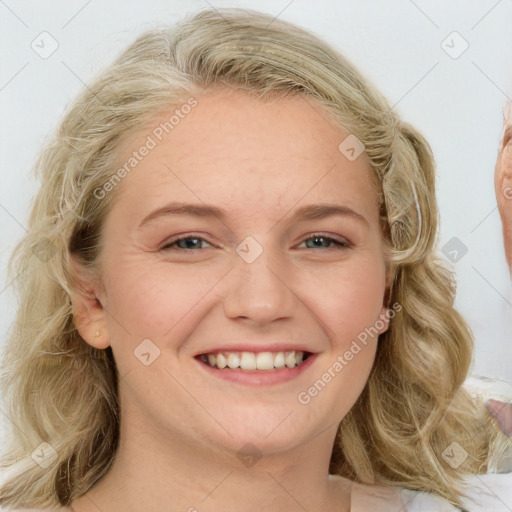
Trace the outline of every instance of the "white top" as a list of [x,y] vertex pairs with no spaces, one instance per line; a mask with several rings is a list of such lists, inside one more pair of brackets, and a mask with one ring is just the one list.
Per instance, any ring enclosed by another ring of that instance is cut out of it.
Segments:
[[[395,512],[399,511],[408,512],[452,512],[460,510],[444,499],[430,493],[420,492],[398,487],[375,487],[356,484],[352,488],[350,512]],[[469,488],[465,491],[466,497],[462,500],[464,508],[470,512],[512,512],[512,473],[500,474],[468,475],[464,480]]]

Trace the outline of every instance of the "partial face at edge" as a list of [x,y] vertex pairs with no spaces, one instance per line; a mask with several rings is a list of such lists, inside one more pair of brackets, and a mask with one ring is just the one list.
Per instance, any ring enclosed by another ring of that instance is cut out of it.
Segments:
[[506,259],[510,270],[512,273],[512,106],[509,102],[505,110],[504,127],[499,151],[495,168],[495,191],[500,215],[502,222],[504,241]]
[[[105,290],[98,292],[99,305],[89,305],[87,325],[94,326],[80,331],[87,342],[102,349],[111,343],[121,379],[120,390],[125,415],[151,431],[170,431],[176,436],[199,443],[236,449],[251,441],[263,451],[283,450],[304,444],[328,425],[340,422],[353,405],[365,385],[375,357],[376,337],[354,349],[354,340],[377,323],[386,309],[383,303],[387,283],[377,195],[365,154],[350,162],[337,148],[348,134],[328,121],[319,104],[301,97],[289,97],[265,103],[238,91],[216,90],[197,96],[198,104],[159,140],[152,130],[169,119],[174,110],[164,113],[152,126],[124,142],[118,152],[119,168],[151,137],[156,143],[117,187],[118,197],[104,224],[101,261]],[[295,369],[253,370],[250,378],[246,370],[214,369],[201,361],[200,354],[247,351],[285,353],[294,348],[313,355]],[[154,214],[171,203],[210,205],[224,212],[225,217],[186,213]],[[322,204],[340,207],[340,214],[325,216],[296,216],[300,209]],[[105,334],[96,339],[91,333],[99,328]],[[386,330],[379,321],[379,332]]]

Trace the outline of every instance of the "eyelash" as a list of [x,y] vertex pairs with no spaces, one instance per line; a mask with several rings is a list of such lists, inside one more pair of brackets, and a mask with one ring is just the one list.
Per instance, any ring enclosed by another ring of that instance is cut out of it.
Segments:
[[[197,251],[200,249],[186,249],[182,248],[174,247],[179,241],[191,239],[199,240],[204,242],[209,243],[208,241],[201,237],[192,235],[188,235],[172,240],[164,245],[160,250],[168,251],[173,250],[177,250],[181,252]],[[302,243],[312,239],[319,238],[332,242],[337,246],[336,249],[341,250],[351,249],[354,245],[347,241],[341,241],[331,237],[321,234],[313,234],[301,242]],[[332,248],[324,248],[324,250],[328,250]]]

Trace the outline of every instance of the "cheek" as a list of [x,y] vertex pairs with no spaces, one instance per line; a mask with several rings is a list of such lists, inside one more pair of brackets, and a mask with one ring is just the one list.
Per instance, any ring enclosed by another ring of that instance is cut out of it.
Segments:
[[361,334],[373,328],[383,327],[379,321],[382,310],[385,291],[385,270],[383,266],[368,264],[365,268],[341,273],[335,279],[331,279],[325,283],[322,293],[318,293],[318,311],[328,324],[330,328],[330,333],[337,344],[343,346],[355,339]]
[[109,310],[112,316],[111,323],[112,328],[123,340],[129,332],[134,341],[146,338],[161,340],[165,337],[175,339],[180,331],[191,329],[189,325],[194,319],[198,310],[204,309],[203,305],[222,276],[222,272],[218,273],[212,268],[201,271],[194,265],[184,265],[178,268],[166,262],[159,261],[149,262],[146,258],[128,257],[119,261],[113,266],[109,281],[110,287],[107,294]]
[[322,366],[322,374],[318,374],[314,378],[326,384],[327,391],[317,403],[319,414],[323,404],[329,404],[335,417],[344,417],[356,401],[365,386],[374,363],[378,342],[378,334],[385,325],[380,315],[382,311],[385,288],[385,271],[377,265],[372,266],[368,261],[366,272],[354,271],[339,276],[339,283],[331,284],[318,309],[319,315],[330,328],[326,331],[330,340],[330,350]]

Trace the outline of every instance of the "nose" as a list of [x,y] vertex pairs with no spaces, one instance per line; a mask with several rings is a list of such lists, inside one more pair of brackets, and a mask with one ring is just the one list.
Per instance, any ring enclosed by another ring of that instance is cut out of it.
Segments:
[[228,286],[224,301],[224,310],[226,317],[233,319],[242,319],[260,326],[281,319],[291,318],[298,307],[299,300],[292,290],[292,275],[284,270],[284,261],[280,265],[275,259],[268,256],[268,251],[264,251],[256,260],[249,263],[236,255],[235,267],[230,274]]

